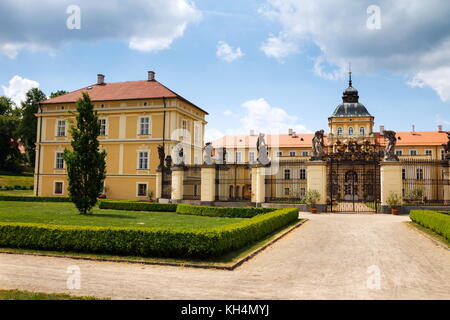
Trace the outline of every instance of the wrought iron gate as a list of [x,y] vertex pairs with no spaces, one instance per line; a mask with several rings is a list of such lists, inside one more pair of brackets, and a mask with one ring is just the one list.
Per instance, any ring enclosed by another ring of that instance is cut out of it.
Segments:
[[380,207],[380,170],[379,161],[375,158],[368,157],[356,160],[348,159],[341,159],[332,155],[329,159],[328,174],[328,207],[331,212],[378,212]]

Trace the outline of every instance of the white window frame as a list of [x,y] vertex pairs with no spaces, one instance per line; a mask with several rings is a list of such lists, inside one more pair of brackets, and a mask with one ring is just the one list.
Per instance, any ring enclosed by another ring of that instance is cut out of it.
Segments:
[[302,180],[307,180],[307,170],[304,168],[300,168],[299,171],[299,179]]
[[[55,136],[58,137],[66,137],[67,135],[67,125],[66,120],[61,120],[57,119],[56,122],[56,131]],[[62,131],[64,131],[62,135],[60,135],[60,128],[61,128],[65,129]],[[60,125],[60,123],[63,123],[63,126]]]
[[[64,195],[64,181],[54,181],[53,186],[53,195],[58,196]],[[57,183],[61,183],[62,187],[61,188],[61,193],[56,193],[56,185]]]
[[[428,156],[433,156],[433,151],[430,149],[426,149],[425,151],[425,155]],[[430,154],[428,154],[429,151]]]
[[[415,149],[410,149],[409,152],[410,150],[409,155],[412,156],[417,156],[418,154],[417,150]],[[411,154],[414,152],[416,154]]]
[[[136,197],[147,197],[148,193],[148,182],[136,182]],[[145,185],[146,187],[146,194],[144,195],[139,195],[139,185]]]
[[353,127],[349,127],[348,130],[348,136],[354,136],[354,128]]
[[[138,122],[138,135],[142,136],[146,136],[151,135],[152,125],[152,121],[151,116],[140,116]],[[145,131],[142,130],[144,125],[147,125],[147,128],[148,130],[146,134]],[[145,119],[148,119],[148,123],[143,123],[144,118]]]
[[[64,153],[60,151],[56,151],[55,154],[55,166],[54,168],[58,170],[63,170],[65,167],[65,162],[63,156]],[[58,167],[58,160],[61,159],[62,161],[62,168]],[[61,154],[61,158],[58,157],[59,154]]]
[[416,171],[416,180],[424,180],[424,172],[423,168],[417,168]]
[[[148,150],[137,150],[137,170],[149,170],[150,158],[150,151]],[[146,168],[142,168],[140,167],[141,163],[141,153],[147,153],[147,157]]]
[[302,151],[302,156],[307,157],[309,156],[309,152],[307,151]]
[[[291,174],[292,170],[290,169],[284,169],[283,175],[283,179],[286,180],[290,180],[292,179],[292,175]],[[286,178],[287,175],[285,174],[288,173],[289,178]]]
[[365,136],[365,127],[360,127],[360,131],[359,129],[360,133],[359,131],[360,135],[361,136]]
[[237,151],[235,155],[235,159],[236,161],[234,162],[238,163],[242,163],[243,159],[242,158],[242,153],[241,151]]
[[342,127],[338,127],[337,132],[337,136],[342,136],[343,134],[343,128]]
[[295,157],[296,155],[296,151],[289,151],[289,156],[291,157]]
[[[108,134],[108,123],[107,118],[103,117],[99,117],[101,118],[98,118],[98,120],[100,124],[100,132],[99,136],[102,137],[107,136]],[[102,136],[101,131],[102,126],[101,122],[104,121],[104,133]]]
[[282,157],[283,156],[283,152],[281,151],[277,151],[276,156],[278,157]]
[[181,128],[182,130],[182,134],[183,138],[186,138],[187,136],[187,121],[186,119],[182,119],[182,124]]
[[256,161],[255,157],[255,153],[254,151],[250,151],[249,154],[249,161],[250,163],[254,163]]
[[396,151],[395,149],[395,154],[398,156],[403,156],[403,150],[401,149],[397,149]]

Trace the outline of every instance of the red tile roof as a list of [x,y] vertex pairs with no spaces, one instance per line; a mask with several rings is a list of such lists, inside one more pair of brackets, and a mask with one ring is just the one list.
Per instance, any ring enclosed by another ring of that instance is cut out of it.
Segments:
[[[447,132],[432,131],[430,132],[414,132],[416,133],[408,132],[397,132],[396,136],[397,138],[397,146],[441,146],[442,144],[446,144],[448,140],[447,136]],[[379,134],[381,133],[375,133],[376,138],[377,142],[381,145],[385,145],[386,143],[385,138]]]
[[84,91],[88,93],[92,101],[103,101],[126,100],[145,99],[164,98],[178,98],[194,106],[203,112],[208,113],[186,99],[166,87],[156,80],[150,81],[143,80],[141,81],[132,81],[111,83],[97,84],[91,85],[69,93],[50,99],[40,102],[43,104],[74,103],[83,95],[80,94]]

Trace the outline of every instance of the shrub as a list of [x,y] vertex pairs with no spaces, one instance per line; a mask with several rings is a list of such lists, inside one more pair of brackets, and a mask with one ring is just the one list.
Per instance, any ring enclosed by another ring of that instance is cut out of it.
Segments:
[[399,206],[402,205],[402,196],[399,194],[394,192],[390,192],[390,193],[387,199],[386,198],[386,202],[390,207],[394,207],[394,208]]
[[259,214],[271,212],[277,210],[274,208],[265,208],[243,207],[221,207],[199,206],[195,206],[183,204],[179,204],[176,211],[178,214],[205,216],[218,217],[248,218],[251,218]]
[[69,198],[67,197],[47,197],[37,196],[39,197],[33,196],[16,196],[0,195],[0,201],[12,201],[33,202],[70,202]]
[[100,201],[99,206],[100,209],[128,210],[131,211],[152,211],[171,212],[175,212],[177,209],[177,204],[150,203],[145,202],[129,201]]
[[214,257],[249,244],[266,236],[286,225],[298,219],[298,210],[289,208],[258,215],[252,218],[230,225],[206,229],[146,228],[139,229],[133,228],[70,226],[63,226],[23,223],[0,223],[0,247],[80,252],[135,256],[185,257],[204,258]]
[[424,227],[428,228],[432,230],[438,234],[441,235],[450,241],[450,215],[443,213],[435,211],[427,210],[412,210],[410,213],[411,220],[420,225]]
[[315,206],[319,200],[320,200],[321,196],[320,192],[316,190],[308,190],[305,196],[305,203],[311,206]]

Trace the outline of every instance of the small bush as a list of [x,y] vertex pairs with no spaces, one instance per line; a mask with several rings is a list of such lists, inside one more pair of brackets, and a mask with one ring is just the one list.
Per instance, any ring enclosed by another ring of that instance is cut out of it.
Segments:
[[128,210],[131,211],[144,211],[176,212],[177,208],[177,204],[150,203],[145,202],[129,201],[100,201],[99,206],[100,209]]
[[289,208],[258,215],[252,218],[230,225],[206,229],[148,228],[138,229],[134,228],[67,226],[48,225],[27,223],[0,223],[0,247],[63,251],[135,256],[144,256],[206,258],[217,256],[242,247],[262,238],[298,219],[298,210]]
[[418,224],[422,226],[430,229],[440,235],[441,235],[450,241],[450,215],[445,213],[437,212],[439,211],[423,210],[412,210],[410,213],[411,220]]
[[0,201],[11,201],[32,202],[70,202],[70,199],[67,197],[45,197],[37,196],[39,197],[33,196],[14,196],[0,195]]
[[183,204],[179,204],[177,208],[176,212],[180,214],[191,215],[205,216],[218,217],[246,218],[251,218],[259,214],[271,212],[277,210],[274,208],[265,208],[243,207],[222,207],[200,206],[195,206]]

